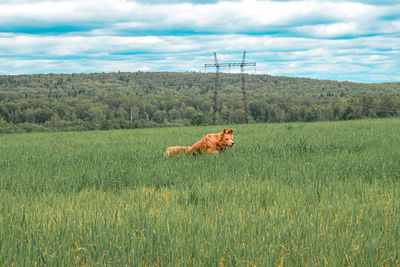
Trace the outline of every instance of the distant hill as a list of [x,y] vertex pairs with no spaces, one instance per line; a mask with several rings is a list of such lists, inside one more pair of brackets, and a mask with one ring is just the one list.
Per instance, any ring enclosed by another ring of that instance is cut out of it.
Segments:
[[[17,94],[24,97],[33,97],[45,95],[53,97],[101,94],[111,89],[115,92],[127,93],[140,95],[147,94],[192,92],[202,94],[214,89],[215,73],[177,72],[144,72],[124,73],[113,73],[71,74],[55,74],[11,75],[0,75],[0,100],[7,98],[18,98]],[[400,83],[383,83],[371,84],[312,79],[308,78],[297,78],[265,75],[252,75],[246,74],[247,87],[248,93],[261,94],[290,94],[297,96],[326,94],[330,96],[347,97],[359,96],[366,93],[378,97],[386,95],[400,95]],[[241,79],[240,74],[232,74],[220,73],[221,93],[240,93]]]
[[[0,75],[0,132],[60,130],[81,130],[150,127],[207,124],[211,122],[213,102],[215,73],[173,72],[144,72],[124,73],[117,73],[62,74]],[[247,93],[249,116],[250,122],[274,122],[359,119],[357,118],[399,116],[400,83],[390,83],[368,84],[264,75],[246,75]],[[240,74],[232,74],[220,73],[221,88],[218,95],[217,124],[236,123],[243,123],[245,119],[245,112],[243,107]]]

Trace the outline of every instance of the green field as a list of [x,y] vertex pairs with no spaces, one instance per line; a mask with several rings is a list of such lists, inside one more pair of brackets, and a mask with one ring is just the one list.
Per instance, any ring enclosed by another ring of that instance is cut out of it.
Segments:
[[[0,135],[0,265],[9,266],[65,266],[69,265],[154,266],[224,266],[328,265],[333,266],[353,265],[360,266],[400,265],[400,118],[341,122],[239,125],[131,130]],[[236,145],[219,156],[163,158],[163,152],[168,145],[191,145],[207,133],[221,131],[223,127],[235,128],[234,139]]]

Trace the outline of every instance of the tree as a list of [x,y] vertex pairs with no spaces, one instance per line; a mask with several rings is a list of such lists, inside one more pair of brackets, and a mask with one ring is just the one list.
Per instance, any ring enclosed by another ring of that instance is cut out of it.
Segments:
[[98,125],[100,125],[103,120],[105,117],[103,113],[103,109],[98,106],[93,105],[89,108],[88,112],[89,120],[90,121]]
[[181,119],[181,115],[179,111],[177,109],[173,108],[169,110],[168,113],[168,118],[170,121],[173,120],[177,120]]
[[229,108],[227,107],[229,106],[224,105],[222,106],[221,115],[221,119],[225,122],[229,122],[229,121],[231,117],[231,112]]
[[271,122],[281,122],[285,121],[285,114],[284,110],[283,110],[276,104],[271,104],[273,105],[269,105],[268,110],[268,121]]
[[238,109],[237,109],[231,114],[231,118],[230,122],[237,124],[244,123],[246,123],[246,113],[244,109],[240,108]]
[[165,117],[164,118],[164,113],[162,111],[158,110],[154,112],[153,115],[152,119],[153,121],[158,123],[160,124],[164,123]]
[[317,114],[315,112],[314,108],[311,106],[310,106],[305,109],[305,113],[304,120],[308,122],[316,121],[317,119]]
[[374,97],[368,94],[363,94],[359,99],[360,109],[360,113],[361,117],[370,118],[376,117],[376,112],[377,102]]
[[13,124],[14,123],[10,123],[5,120],[1,118],[0,119],[0,133],[10,133],[14,132],[15,128]]
[[120,107],[116,109],[114,113],[114,118],[123,119],[123,120],[127,120],[129,116],[127,111],[124,108]]
[[262,104],[253,102],[249,104],[249,110],[251,115],[255,121],[260,122],[263,120],[262,115]]
[[290,122],[299,121],[302,119],[301,116],[301,110],[299,106],[295,105],[294,105],[290,107],[289,108],[286,114],[286,120]]
[[197,114],[198,114],[198,113],[194,107],[190,106],[188,106],[187,108],[186,106],[185,112],[185,116],[184,114],[185,118],[186,118],[190,120]]
[[35,118],[35,122],[42,124],[49,120],[50,120],[51,116],[52,118],[53,113],[49,108],[45,106],[46,107],[36,109],[34,112]]
[[398,114],[400,106],[400,102],[396,103],[394,98],[390,96],[384,96],[379,102],[377,106],[377,113],[378,117],[384,117],[395,116]]
[[191,120],[191,125],[207,125],[207,118],[204,114],[198,113],[194,115]]
[[[14,76],[0,75],[0,118],[16,129],[33,131],[40,130],[44,127],[53,128],[54,120],[58,120],[57,129],[112,129],[138,127],[151,127],[163,125],[175,120],[182,125],[200,124],[204,118],[211,120],[213,113],[213,76],[196,73],[137,72],[131,73],[20,75]],[[283,77],[274,77],[267,75],[250,75],[248,81],[248,98],[250,119],[256,122],[274,122],[308,120],[306,121],[349,119],[376,117],[399,116],[400,104],[399,83],[364,84]],[[240,76],[221,73],[221,89],[216,118],[218,124],[243,122],[243,114],[242,95],[239,88]],[[59,119],[52,116],[58,113]]]
[[356,119],[360,117],[357,103],[353,100],[355,99],[350,99],[343,105],[340,114],[340,119],[343,120],[349,120]]

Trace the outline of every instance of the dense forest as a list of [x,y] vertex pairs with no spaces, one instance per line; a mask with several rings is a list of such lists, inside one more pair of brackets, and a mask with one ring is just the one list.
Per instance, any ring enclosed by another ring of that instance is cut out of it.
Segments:
[[[145,72],[119,73],[65,74],[0,75],[0,133],[35,131],[114,129],[210,124],[213,112],[214,81],[215,73],[201,73]],[[363,118],[392,117],[400,115],[400,83],[365,84],[335,81],[245,74],[247,86],[247,102],[249,123],[262,122],[280,122],[334,120],[347,120]],[[229,74],[221,73],[216,118],[216,124],[244,123],[246,115],[242,99],[241,80],[240,74]]]

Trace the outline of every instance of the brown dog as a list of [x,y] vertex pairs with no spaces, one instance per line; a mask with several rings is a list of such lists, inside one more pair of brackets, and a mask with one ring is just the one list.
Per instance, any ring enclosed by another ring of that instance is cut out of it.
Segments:
[[192,146],[180,146],[168,147],[164,154],[166,158],[172,155],[178,155],[184,152],[187,153],[192,153],[196,152],[201,155],[203,152],[207,152],[208,155],[212,152],[218,155],[220,151],[224,151],[226,146],[232,147],[234,145],[233,138],[233,129],[228,130],[228,131],[224,128],[222,132],[217,134],[210,134],[204,135],[202,139],[197,142]]

